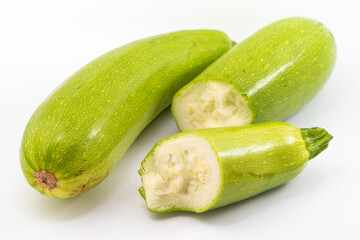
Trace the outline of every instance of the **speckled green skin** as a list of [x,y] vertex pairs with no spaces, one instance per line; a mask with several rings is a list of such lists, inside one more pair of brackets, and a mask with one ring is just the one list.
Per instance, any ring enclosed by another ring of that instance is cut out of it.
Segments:
[[[217,155],[221,173],[221,183],[217,196],[210,205],[200,209],[187,208],[187,209],[174,207],[161,212],[182,211],[202,212],[217,208],[243,200],[283,184],[295,177],[305,168],[313,148],[317,154],[326,149],[332,136],[323,129],[319,128],[307,129],[299,129],[289,124],[278,122],[267,122],[241,127],[216,128],[186,131],[180,133],[164,139],[157,143],[144,160],[142,166],[147,159],[152,153],[156,147],[160,145],[164,142],[183,135],[197,135],[206,139],[212,146],[214,151]],[[146,199],[144,188],[139,189],[140,194]],[[142,167],[139,171],[139,175],[143,175],[145,171]],[[153,212],[160,212],[154,209],[148,209]]]
[[[30,185],[45,195],[58,198],[66,198],[78,195],[91,189],[97,185],[106,177],[141,131],[165,108],[169,105],[174,94],[232,46],[232,42],[223,32],[207,30],[193,30],[176,32],[152,37],[134,42],[114,50],[98,58],[84,67],[59,86],[39,107],[30,119],[24,134],[20,152],[21,165],[25,176]],[[52,173],[58,182],[55,189],[47,190],[38,185],[34,177],[34,173],[40,170],[44,170]]]
[[313,98],[319,91],[331,74],[336,58],[336,48],[333,36],[325,26],[316,21],[304,18],[288,18],[271,24],[260,30],[250,37],[237,45],[211,65],[194,80],[179,91],[174,98],[180,97],[181,92],[200,81],[219,81],[228,83],[234,86],[242,96],[248,99],[248,104],[253,114],[252,122],[281,121],[292,115]]
[[305,141],[302,137],[300,129],[288,124],[279,122],[270,122],[251,125],[245,127],[219,128],[212,130],[207,130],[196,132],[210,141],[218,155],[222,173],[222,181],[218,198],[213,203],[210,209],[216,208],[243,200],[283,184],[295,177],[304,169],[309,159],[309,153],[306,147]]

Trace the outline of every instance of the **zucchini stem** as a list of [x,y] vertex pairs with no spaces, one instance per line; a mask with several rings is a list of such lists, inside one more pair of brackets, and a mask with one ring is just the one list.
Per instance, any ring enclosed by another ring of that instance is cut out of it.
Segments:
[[325,129],[317,127],[313,127],[315,128],[304,128],[300,129],[301,131],[302,136],[305,142],[307,149],[310,153],[309,160],[315,157],[328,147],[329,142],[332,140],[333,136],[328,133]]

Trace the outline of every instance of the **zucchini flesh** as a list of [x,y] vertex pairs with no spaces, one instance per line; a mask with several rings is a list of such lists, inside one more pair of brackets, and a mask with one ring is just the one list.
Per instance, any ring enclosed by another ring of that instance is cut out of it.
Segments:
[[211,65],[195,79],[180,90],[174,97],[172,107],[172,112],[180,131],[215,127],[242,126],[260,122],[277,121],[282,121],[289,117],[311,100],[317,94],[331,74],[336,58],[336,48],[334,38],[328,29],[317,21],[304,18],[288,18],[271,24],[260,30],[244,41],[238,44]]
[[297,176],[305,167],[309,160],[326,148],[332,136],[323,129],[319,128],[305,129],[299,129],[289,124],[278,122],[268,122],[242,127],[217,128],[185,131],[158,142],[145,158],[139,171],[143,185],[139,190],[145,200],[149,210],[155,212],[185,211],[202,212],[234,203],[253,196],[283,184]]

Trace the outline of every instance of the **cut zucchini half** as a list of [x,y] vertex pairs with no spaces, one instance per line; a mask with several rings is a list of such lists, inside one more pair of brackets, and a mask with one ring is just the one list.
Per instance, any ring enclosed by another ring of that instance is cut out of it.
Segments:
[[148,209],[153,212],[190,211],[199,213],[234,203],[253,196],[283,184],[294,178],[305,168],[309,159],[313,158],[326,149],[332,137],[327,131],[321,128],[299,129],[289,124],[278,122],[270,122],[241,127],[213,128],[182,132],[158,142],[145,158],[139,171],[143,186],[138,190],[146,202]]
[[185,130],[191,130],[218,127],[225,127],[249,125],[253,119],[253,115],[251,110],[248,105],[248,101],[246,96],[241,94],[233,85],[219,81],[201,81],[192,85],[180,93],[178,97],[174,99],[173,106],[173,114],[179,126],[179,129]]
[[184,134],[158,145],[143,164],[143,169],[146,169],[142,176],[144,190],[148,208],[158,212],[181,210],[188,210],[200,212],[207,208],[211,205],[218,194],[221,178],[221,173],[217,155],[208,141],[204,138],[200,136],[192,134]]

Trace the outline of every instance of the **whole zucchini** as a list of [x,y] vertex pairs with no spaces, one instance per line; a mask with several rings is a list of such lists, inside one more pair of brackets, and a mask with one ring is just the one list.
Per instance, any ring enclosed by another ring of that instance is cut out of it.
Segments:
[[303,18],[289,18],[274,23],[260,30],[250,37],[237,45],[211,65],[194,80],[179,91],[173,99],[172,112],[180,130],[187,130],[204,128],[247,125],[252,123],[272,121],[281,121],[292,115],[313,98],[325,83],[332,71],[336,56],[336,49],[333,36],[325,26],[316,21]]
[[146,201],[147,206],[150,211],[157,212],[183,211],[202,212],[227,205],[250,197],[285,183],[299,174],[305,167],[309,159],[313,158],[325,149],[332,138],[325,130],[320,128],[300,129],[288,124],[279,122],[268,122],[242,127],[217,128],[185,131],[158,142],[145,158],[139,171],[143,185],[139,190]]
[[22,170],[29,184],[44,195],[59,198],[66,198],[76,196],[89,190],[97,185],[106,177],[141,131],[165,108],[169,105],[174,94],[232,46],[232,42],[223,32],[208,30],[193,30],[176,32],[152,37],[133,42],[110,52],[98,58],[87,65],[68,79],[60,86],[40,105],[31,118],[26,128],[21,145],[20,155]]

